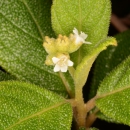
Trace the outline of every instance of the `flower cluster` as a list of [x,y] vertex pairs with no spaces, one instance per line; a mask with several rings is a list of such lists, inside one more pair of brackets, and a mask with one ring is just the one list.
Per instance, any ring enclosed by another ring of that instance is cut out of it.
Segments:
[[49,55],[46,58],[45,64],[48,65],[55,65],[54,70],[54,72],[58,72],[59,71],[63,72],[67,72],[68,68],[68,67],[73,66],[74,63],[70,60],[70,58],[69,54],[74,52],[78,50],[84,42],[84,44],[91,44],[90,42],[86,42],[85,39],[87,38],[87,34],[86,34],[82,32],[79,34],[77,29],[75,28],[74,27],[73,34],[69,34],[71,35],[69,37],[65,36],[63,36],[60,34],[57,39],[51,38],[50,39],[47,35],[45,38],[45,40],[43,44],[43,45],[46,51]]

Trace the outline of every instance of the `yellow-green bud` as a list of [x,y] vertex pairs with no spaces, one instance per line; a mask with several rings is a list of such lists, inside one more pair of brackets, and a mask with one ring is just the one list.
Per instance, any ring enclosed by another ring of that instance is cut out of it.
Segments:
[[55,43],[55,47],[56,47],[58,52],[63,52],[64,53],[68,52],[69,45],[70,43],[70,39],[68,37],[64,36],[63,36],[60,34],[56,40]]
[[46,35],[44,43],[43,44],[43,45],[45,49],[48,54],[56,53],[57,50],[55,46],[55,39],[54,38],[50,38],[47,36]]
[[52,62],[52,58],[55,56],[52,54],[50,54],[46,56],[46,59],[45,64],[48,65],[54,65],[53,60]]

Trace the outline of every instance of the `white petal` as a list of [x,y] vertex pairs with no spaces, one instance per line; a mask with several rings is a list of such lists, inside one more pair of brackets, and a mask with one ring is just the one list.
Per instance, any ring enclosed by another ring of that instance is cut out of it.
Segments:
[[88,44],[93,44],[90,42],[86,42],[86,41],[83,43]]
[[76,36],[76,43],[83,42],[83,40],[80,36]]
[[82,32],[81,31],[80,37],[84,39],[85,40],[86,39],[88,35]]
[[68,60],[68,66],[73,66],[74,63],[72,61]]
[[74,27],[73,33],[77,35],[78,35],[78,30],[75,28]]
[[63,66],[59,69],[61,69],[61,72],[67,72],[68,66]]
[[78,35],[78,30],[75,28],[74,27],[73,34],[74,32],[75,43],[77,43],[77,44],[81,42],[87,44],[93,44],[90,42],[86,42],[85,40],[88,36],[88,35],[81,31],[80,35],[79,33]]
[[56,57],[53,57],[52,60],[55,65],[60,59]]
[[61,70],[59,69],[61,69],[59,65],[56,64],[54,68],[54,72],[57,72]]

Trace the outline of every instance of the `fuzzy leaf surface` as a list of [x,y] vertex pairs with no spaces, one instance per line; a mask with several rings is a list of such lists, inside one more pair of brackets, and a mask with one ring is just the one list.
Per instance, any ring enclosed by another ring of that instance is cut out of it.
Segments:
[[116,122],[118,121],[111,119],[113,118],[108,118],[107,116],[102,113],[101,112],[100,110],[96,115],[97,117],[98,118],[102,120],[104,120],[108,122],[116,123],[117,124],[122,123],[120,122]]
[[[106,38],[108,30],[111,9],[110,8],[110,0],[74,0],[76,1],[68,0],[53,0],[52,11],[52,26],[56,34],[58,34],[69,35],[75,27],[79,30],[77,31],[82,31],[88,35],[87,41],[91,42],[93,44],[89,45],[85,45],[73,55],[74,62],[75,60],[75,65],[77,65],[85,55],[87,55],[90,50],[98,44],[99,44],[102,39]],[[97,10],[98,8],[98,12]]]
[[98,45],[97,48],[93,49],[89,55],[84,57],[81,63],[78,65],[76,70],[74,74],[75,85],[80,88],[84,86],[82,85],[84,85],[86,81],[90,70],[92,65],[99,53],[107,48],[107,46],[111,45],[115,45],[116,46],[117,44],[115,38],[111,37],[109,37],[103,42],[101,43],[103,44]]
[[108,47],[107,50],[104,51],[100,53],[101,54],[97,57],[93,71],[93,75],[90,88],[91,88],[90,94],[90,98],[91,98],[96,95],[97,88],[102,81],[109,73],[113,69],[126,58],[130,55],[130,30],[125,32],[124,32],[117,35],[115,37],[117,41],[118,46],[117,47],[111,46]]
[[0,66],[6,70],[8,72],[13,75],[18,79],[29,82],[33,83],[42,87],[44,86],[45,87],[50,90],[57,92],[59,94],[63,95],[67,95],[66,90],[62,81],[58,74],[53,72],[53,71],[52,67],[49,67],[44,64],[47,55],[42,45],[44,38],[44,36],[48,35],[51,36],[55,36],[53,30],[52,32],[50,15],[51,1],[45,0],[32,0],[34,1],[26,0],[1,0],[0,3]]
[[45,130],[43,129],[50,130],[70,130],[71,126],[72,116],[72,110],[71,105],[66,102],[65,99],[52,92],[34,85],[27,83],[20,82],[14,81],[9,81],[7,82],[0,82],[0,90],[1,88],[0,95],[0,103],[1,101],[0,110],[0,130],[27,130]]
[[97,98],[96,105],[101,112],[106,116],[109,118],[111,118],[116,121],[122,123],[127,124],[125,125],[130,125],[130,56],[123,62],[106,77],[103,81],[99,87],[98,91],[97,92]]

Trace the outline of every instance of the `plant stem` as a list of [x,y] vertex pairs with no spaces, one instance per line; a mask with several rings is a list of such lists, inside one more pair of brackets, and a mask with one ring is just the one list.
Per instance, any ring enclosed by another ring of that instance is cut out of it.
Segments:
[[71,76],[74,78],[74,74],[75,70],[73,67],[69,67],[68,69]]
[[82,89],[81,88],[77,89],[79,87],[74,87],[76,88],[75,91],[75,99],[76,101],[82,103],[80,104],[84,104],[83,95]]
[[97,110],[93,111],[95,112],[91,114],[87,117],[86,122],[86,130],[90,128],[93,123],[96,119],[97,118],[96,113],[100,110],[95,109]]
[[66,90],[71,98],[74,97],[72,93],[71,94],[71,90],[70,87],[71,89],[70,85],[62,72],[59,72],[59,75],[63,82],[65,86]]
[[[79,127],[83,126],[84,128],[86,125],[86,117],[87,113],[93,108],[95,107],[95,100],[97,97],[96,96],[90,100],[85,104],[84,103],[82,95],[82,91],[80,90],[78,90],[78,96],[75,100],[76,106],[74,110],[74,113],[76,121]],[[87,120],[89,122],[87,124],[92,124],[96,118],[95,119],[95,115],[91,115],[89,118],[91,119],[89,120]]]
[[95,114],[92,114],[87,118],[86,123],[86,127],[89,128],[90,128],[93,123],[96,119],[97,118]]
[[76,89],[75,91],[75,95],[76,107],[76,112],[77,110],[76,114],[77,112],[76,119],[77,123],[79,127],[81,126],[85,126],[86,112],[85,110],[83,97],[82,93],[82,89]]
[[88,112],[95,107],[95,101],[97,97],[96,95],[95,97],[94,97],[91,99],[86,103],[85,104],[86,112]]

